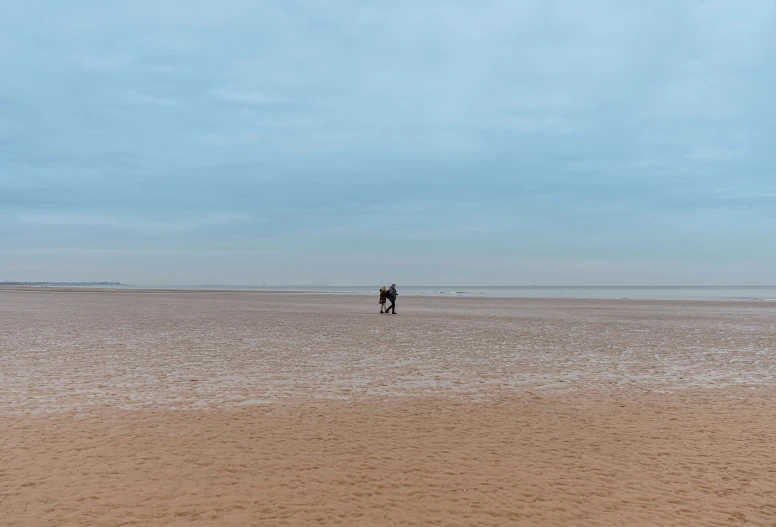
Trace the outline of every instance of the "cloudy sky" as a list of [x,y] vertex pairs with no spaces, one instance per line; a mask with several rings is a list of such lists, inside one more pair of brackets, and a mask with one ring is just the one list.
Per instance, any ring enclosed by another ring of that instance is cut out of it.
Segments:
[[135,284],[251,284],[372,283],[499,285],[560,284],[776,284],[776,4],[772,0],[560,1],[211,1],[25,1],[0,4],[0,280],[115,280]]

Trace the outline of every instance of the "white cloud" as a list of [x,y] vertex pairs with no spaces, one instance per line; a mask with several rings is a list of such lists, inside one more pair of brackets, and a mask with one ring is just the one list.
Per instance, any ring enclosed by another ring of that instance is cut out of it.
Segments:
[[77,214],[30,213],[17,216],[16,221],[22,225],[46,227],[71,227],[108,228],[143,233],[166,234],[178,234],[196,230],[201,228],[228,224],[253,219],[249,214],[232,213],[197,215],[173,220],[161,219],[139,219],[135,217],[123,217],[106,215],[86,214]]
[[229,89],[217,89],[212,92],[215,97],[222,100],[239,104],[258,105],[270,105],[285,102],[284,98],[270,95],[268,93],[254,90],[250,91],[245,91]]
[[704,162],[720,162],[739,161],[747,158],[747,152],[743,149],[736,149],[707,145],[702,145],[692,150],[687,156],[688,159]]

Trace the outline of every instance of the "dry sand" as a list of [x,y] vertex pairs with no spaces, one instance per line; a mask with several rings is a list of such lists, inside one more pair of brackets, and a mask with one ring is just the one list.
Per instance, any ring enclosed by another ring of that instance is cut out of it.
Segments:
[[397,316],[378,315],[375,298],[247,293],[93,292],[0,290],[0,525],[428,525],[776,525],[776,382],[776,303],[400,298]]

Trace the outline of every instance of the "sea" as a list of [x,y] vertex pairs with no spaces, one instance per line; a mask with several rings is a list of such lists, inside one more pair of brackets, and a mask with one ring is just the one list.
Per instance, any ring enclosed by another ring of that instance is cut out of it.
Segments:
[[[648,299],[758,301],[776,301],[776,286],[396,286],[400,296],[412,296],[506,298],[559,298],[582,299]],[[348,295],[378,295],[379,286],[315,286],[297,285],[275,286],[225,285],[155,285],[153,286],[121,286],[128,289],[139,288],[149,288],[183,290],[238,290]]]

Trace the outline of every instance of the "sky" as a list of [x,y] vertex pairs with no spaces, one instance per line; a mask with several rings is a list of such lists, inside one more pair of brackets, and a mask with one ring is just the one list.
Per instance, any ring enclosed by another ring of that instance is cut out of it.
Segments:
[[0,280],[118,281],[138,285],[223,284],[448,285],[776,285],[776,5],[772,0],[531,1],[241,1],[48,1],[0,2]]

